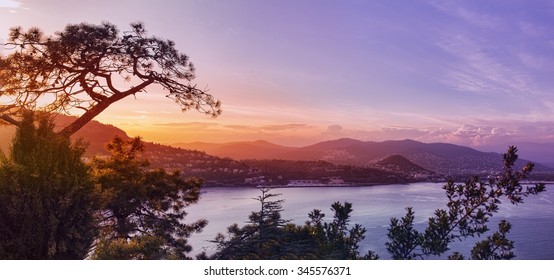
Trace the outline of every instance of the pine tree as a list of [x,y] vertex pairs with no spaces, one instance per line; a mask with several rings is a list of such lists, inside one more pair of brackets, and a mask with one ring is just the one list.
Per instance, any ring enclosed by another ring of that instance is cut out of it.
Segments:
[[80,160],[86,146],[81,142],[71,143],[69,139],[54,132],[54,124],[48,116],[27,112],[18,128],[8,157],[2,155],[0,166],[0,259],[82,259],[87,256],[97,233],[95,217],[100,206],[99,194],[92,182],[89,167]]
[[236,223],[228,227],[228,235],[226,238],[223,234],[219,234],[214,241],[218,246],[218,252],[211,258],[220,259],[281,259],[287,254],[283,249],[284,226],[288,221],[282,219],[281,215],[283,199],[274,200],[272,199],[281,195],[279,194],[270,193],[270,188],[261,188],[261,195],[253,199],[260,201],[260,211],[250,213],[246,226],[240,227]]
[[[273,194],[269,188],[261,188],[261,195],[255,198],[260,202],[260,211],[252,212],[246,225],[241,227],[237,224],[233,224],[228,229],[227,236],[219,233],[213,242],[218,245],[218,251],[210,258],[221,259],[377,259],[377,255],[370,251],[364,257],[359,254],[359,244],[365,237],[366,230],[359,224],[349,227],[352,204],[347,202],[343,203],[336,202],[331,206],[334,216],[332,221],[328,223],[323,221],[325,215],[319,210],[314,210],[309,214],[310,220],[300,227],[281,217],[283,199],[271,200],[281,194]],[[207,257],[203,254],[202,259]]]
[[107,146],[112,156],[106,159],[96,158],[92,163],[95,181],[106,195],[106,205],[102,211],[101,235],[92,258],[101,259],[188,259],[187,255],[192,249],[186,239],[195,232],[200,232],[207,224],[207,220],[199,220],[188,224],[183,221],[187,215],[186,207],[199,199],[202,181],[194,178],[184,179],[179,172],[167,172],[162,169],[148,170],[149,162],[138,157],[145,150],[141,138],[135,138],[127,141],[117,137]]

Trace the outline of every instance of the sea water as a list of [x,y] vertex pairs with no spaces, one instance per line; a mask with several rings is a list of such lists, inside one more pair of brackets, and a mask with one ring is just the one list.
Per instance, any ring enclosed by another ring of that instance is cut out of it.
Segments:
[[[386,236],[391,217],[399,218],[405,215],[407,207],[412,207],[415,213],[415,226],[418,230],[423,231],[429,218],[436,209],[446,209],[446,196],[441,183],[416,183],[404,185],[385,185],[362,187],[333,187],[277,188],[270,192],[282,194],[275,199],[284,199],[282,218],[297,224],[303,224],[308,218],[308,213],[314,209],[322,210],[327,221],[332,219],[331,204],[337,201],[352,203],[351,225],[358,223],[367,228],[366,237],[360,244],[360,251],[364,254],[368,249],[378,253],[382,259],[391,258],[385,248]],[[526,198],[524,203],[516,206],[504,202],[489,224],[490,231],[485,236],[489,235],[495,230],[500,219],[505,219],[512,223],[512,229],[508,236],[515,244],[516,259],[545,259],[554,260],[554,194],[549,193],[554,190],[553,185],[548,185],[546,192]],[[204,250],[209,254],[215,251],[214,243],[210,242],[219,233],[226,233],[227,227],[234,223],[241,225],[248,221],[248,215],[253,211],[259,211],[260,203],[254,199],[261,194],[260,189],[245,187],[241,188],[208,188],[204,189],[199,202],[189,207],[186,222],[202,218],[208,220],[208,226],[200,233],[194,234],[189,240],[196,254]],[[470,250],[474,243],[485,238],[483,235],[480,239],[460,241],[451,245],[452,251],[459,251],[466,257],[470,255]]]

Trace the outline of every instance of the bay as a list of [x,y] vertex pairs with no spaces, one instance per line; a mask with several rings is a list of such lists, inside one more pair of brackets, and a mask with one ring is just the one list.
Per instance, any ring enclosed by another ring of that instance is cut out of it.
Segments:
[[[276,188],[271,192],[282,194],[277,198],[284,199],[282,217],[296,224],[303,224],[308,218],[308,213],[314,209],[321,209],[326,215],[327,222],[332,218],[331,204],[335,201],[352,203],[354,210],[351,217],[351,225],[358,223],[367,229],[366,237],[360,244],[360,252],[372,250],[378,253],[382,259],[390,258],[385,248],[387,228],[391,217],[402,217],[405,213],[405,208],[411,206],[415,212],[415,222],[417,230],[424,230],[428,219],[436,209],[445,209],[447,200],[441,183],[416,183],[404,185],[383,185],[363,187],[334,187]],[[553,186],[548,184],[546,192],[526,198],[525,202],[516,206],[504,202],[489,224],[492,233],[500,219],[505,219],[512,223],[512,229],[508,237],[515,242],[516,259],[527,259],[536,260],[541,259],[554,260],[554,198],[549,192]],[[210,241],[219,233],[226,233],[226,228],[234,223],[245,224],[250,213],[259,209],[260,203],[252,198],[261,195],[258,188],[239,187],[241,188],[205,188],[198,203],[190,206],[186,220],[191,221],[202,218],[208,220],[208,226],[200,233],[194,234],[189,240],[194,249],[193,255],[205,250],[208,254],[215,252],[215,246]],[[451,245],[452,251],[459,251],[466,256],[475,242],[484,238],[462,241]]]

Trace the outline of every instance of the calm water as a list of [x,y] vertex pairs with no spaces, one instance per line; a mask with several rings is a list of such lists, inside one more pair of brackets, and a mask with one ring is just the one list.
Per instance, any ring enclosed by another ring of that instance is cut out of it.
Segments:
[[[352,224],[359,223],[367,229],[366,238],[361,244],[361,251],[374,250],[384,259],[390,258],[384,245],[387,240],[386,235],[390,217],[402,217],[405,213],[405,207],[410,206],[415,210],[415,221],[420,230],[425,227],[428,217],[432,216],[435,209],[444,208],[446,200],[442,184],[428,183],[418,183],[407,185],[395,185],[364,187],[335,187],[274,189],[272,193],[281,193],[280,198],[286,200],[283,204],[284,210],[282,214],[284,219],[290,219],[297,224],[302,224],[308,219],[307,214],[314,209],[320,209],[326,214],[326,218],[331,219],[332,215],[330,205],[336,201],[353,203]],[[537,196],[530,197],[522,204],[515,206],[504,203],[489,225],[490,229],[496,229],[498,219],[507,219],[513,226],[508,238],[515,241],[516,259],[547,259],[554,260],[554,194],[549,193],[554,189],[550,184],[547,191]],[[211,188],[203,193],[199,203],[190,207],[187,220],[205,218],[210,222],[202,233],[193,235],[190,240],[196,253],[204,249],[209,253],[215,249],[209,241],[220,232],[225,233],[228,226],[234,223],[244,224],[250,212],[259,209],[259,202],[251,198],[261,195],[258,189],[250,188]],[[467,256],[471,247],[474,242],[460,242],[451,247]]]

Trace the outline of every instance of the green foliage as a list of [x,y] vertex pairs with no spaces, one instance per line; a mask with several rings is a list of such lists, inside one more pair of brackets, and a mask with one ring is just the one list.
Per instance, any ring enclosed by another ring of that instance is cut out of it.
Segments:
[[194,232],[200,232],[208,222],[202,219],[189,224],[183,223],[187,214],[185,210],[187,206],[198,201],[202,182],[198,179],[183,179],[179,172],[169,173],[162,169],[154,170],[148,170],[148,161],[137,158],[144,148],[140,137],[125,141],[117,137],[107,147],[112,156],[106,159],[96,158],[92,163],[95,181],[106,195],[106,205],[103,210],[101,223],[102,233],[93,257],[99,259],[185,259],[192,248],[187,242],[187,238]]
[[[370,251],[364,256],[359,256],[359,242],[364,239],[366,230],[359,223],[349,228],[350,216],[352,209],[352,204],[347,202],[343,204],[336,202],[332,204],[331,209],[334,214],[333,220],[328,223],[323,221],[325,216],[321,211],[316,209],[309,213],[309,220],[302,226],[293,224],[281,218],[282,204],[283,200],[268,200],[279,195],[269,193],[269,189],[264,188],[261,195],[255,199],[260,202],[261,208],[259,212],[252,212],[246,225],[240,228],[237,224],[230,225],[227,235],[219,234],[214,241],[218,246],[218,251],[211,257],[215,259],[364,259],[377,259],[377,255]],[[206,258],[205,253],[198,258]]]
[[511,224],[504,220],[501,220],[498,226],[498,231],[484,240],[477,243],[475,245],[471,251],[471,255],[472,259],[491,260],[502,260],[511,259],[515,257],[513,250],[514,246],[514,242],[509,240],[506,236],[509,232],[511,228]]
[[236,224],[231,225],[228,229],[228,236],[226,237],[221,233],[216,237],[214,241],[218,246],[218,252],[211,258],[220,259],[282,259],[290,257],[290,252],[283,246],[288,236],[285,229],[285,225],[287,221],[281,218],[282,205],[283,200],[273,200],[271,199],[280,195],[269,193],[270,190],[266,188],[261,188],[261,195],[253,199],[260,201],[260,211],[250,213],[246,226],[240,227]]
[[321,211],[316,209],[309,213],[310,220],[306,222],[305,228],[312,233],[312,237],[318,245],[317,254],[319,258],[326,259],[342,259],[379,258],[371,251],[364,256],[360,256],[359,251],[359,244],[365,237],[366,229],[359,224],[355,224],[353,227],[349,228],[350,220],[350,215],[353,210],[351,203],[347,202],[342,203],[336,202],[331,205],[331,209],[334,213],[333,220],[329,223],[323,221],[324,215]]
[[94,259],[115,260],[159,259],[167,258],[167,253],[163,250],[159,249],[165,245],[165,240],[160,237],[148,235],[137,236],[128,240],[128,239],[119,238],[108,241],[102,240],[96,247],[93,255]]
[[407,214],[399,220],[396,218],[391,218],[390,225],[387,235],[388,238],[395,240],[392,242],[388,242],[385,244],[388,251],[390,252],[394,259],[405,259],[409,260],[414,259],[418,256],[414,251],[421,242],[421,237],[417,230],[414,229],[413,224],[415,214],[410,206],[406,208]]
[[[473,177],[464,184],[459,184],[449,181],[444,187],[448,201],[447,205],[448,209],[437,209],[433,217],[429,218],[428,225],[424,232],[420,233],[413,228],[414,213],[411,208],[407,208],[407,214],[400,221],[392,217],[388,233],[389,242],[386,243],[387,248],[393,259],[409,259],[422,258],[432,255],[441,255],[448,251],[450,243],[470,237],[479,237],[488,231],[487,222],[498,210],[503,198],[513,204],[523,203],[525,197],[545,191],[545,185],[541,183],[526,187],[522,186],[521,181],[526,179],[533,170],[533,164],[529,163],[520,171],[515,171],[513,167],[517,159],[517,148],[509,147],[508,151],[503,155],[504,161],[503,173],[484,181]],[[502,221],[497,232],[483,241],[477,243],[470,254],[473,259],[510,259],[514,257],[512,241],[508,240],[506,236],[512,226],[508,222]],[[462,259],[463,255],[455,251],[449,258],[454,259]]]
[[100,206],[99,193],[95,188],[91,179],[89,167],[81,161],[85,146],[80,141],[72,145],[69,138],[56,134],[53,130],[54,126],[51,119],[46,116],[27,112],[18,128],[11,148],[9,157],[3,156],[0,165],[0,259],[82,259],[86,257],[97,234],[95,215]]

